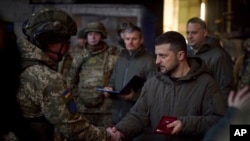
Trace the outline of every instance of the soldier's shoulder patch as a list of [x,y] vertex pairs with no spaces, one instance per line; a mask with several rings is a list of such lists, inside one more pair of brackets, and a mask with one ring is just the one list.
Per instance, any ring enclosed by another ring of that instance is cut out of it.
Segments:
[[73,98],[72,99],[72,95],[70,91],[70,90],[66,90],[63,92],[63,96],[67,104],[67,106],[69,110],[71,113],[75,113],[76,111],[76,104]]

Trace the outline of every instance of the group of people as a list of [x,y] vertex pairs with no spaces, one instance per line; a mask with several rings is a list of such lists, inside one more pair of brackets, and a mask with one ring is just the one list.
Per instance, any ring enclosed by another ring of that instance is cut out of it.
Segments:
[[[222,120],[227,117],[226,110],[231,112],[230,108],[245,109],[245,105],[250,98],[249,87],[235,88],[233,73],[233,63],[229,55],[218,43],[214,43],[208,35],[205,22],[197,17],[191,18],[187,23],[187,44],[184,36],[175,31],[168,31],[158,36],[155,40],[155,57],[151,55],[143,44],[143,35],[141,29],[136,25],[130,22],[121,23],[118,32],[120,38],[117,47],[110,46],[104,41],[107,37],[107,32],[104,25],[99,22],[91,22],[82,30],[78,31],[78,38],[84,42],[70,53],[70,37],[77,34],[77,26],[72,17],[63,10],[54,8],[48,8],[35,12],[23,25],[23,33],[27,38],[19,39],[17,43],[20,50],[21,59],[17,74],[18,81],[15,97],[22,114],[20,118],[24,121],[21,127],[27,131],[31,138],[23,138],[23,131],[12,126],[1,135],[1,139],[10,140],[9,132],[13,132],[18,140],[33,141],[50,141],[55,140],[55,133],[59,132],[64,140],[111,141],[129,140],[136,141],[164,141],[171,140],[178,141],[215,140],[219,138],[218,125],[228,126],[234,117],[230,115],[230,120]],[[116,95],[106,92],[95,91],[97,87],[103,87],[106,91],[121,90],[134,76],[138,76],[146,80],[143,87],[137,90],[132,89],[125,94]],[[175,116],[176,120],[166,125],[171,131],[169,135],[158,134],[155,130],[163,116]],[[58,64],[62,59],[67,60],[68,55],[70,66],[64,72],[58,71]],[[230,90],[238,90],[237,93]],[[234,109],[233,115],[237,115]],[[245,82],[244,86],[249,84]]]

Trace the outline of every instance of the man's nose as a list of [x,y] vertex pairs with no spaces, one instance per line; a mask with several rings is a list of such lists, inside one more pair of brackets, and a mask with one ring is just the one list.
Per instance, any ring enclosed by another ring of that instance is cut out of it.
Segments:
[[158,64],[160,63],[160,59],[157,57],[156,56],[155,63]]

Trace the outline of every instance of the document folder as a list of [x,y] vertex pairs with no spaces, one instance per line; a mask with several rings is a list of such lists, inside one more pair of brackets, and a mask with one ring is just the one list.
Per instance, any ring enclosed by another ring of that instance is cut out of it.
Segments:
[[146,81],[145,79],[136,75],[134,77],[133,76],[131,80],[130,78],[130,81],[119,91],[116,90],[112,91],[105,90],[104,88],[97,87],[96,90],[102,92],[107,92],[111,94],[117,94],[115,95],[119,94],[117,95],[121,94],[125,95],[130,93],[131,89],[133,89],[133,91],[137,91],[138,89],[142,88],[142,85],[143,87],[145,81]]

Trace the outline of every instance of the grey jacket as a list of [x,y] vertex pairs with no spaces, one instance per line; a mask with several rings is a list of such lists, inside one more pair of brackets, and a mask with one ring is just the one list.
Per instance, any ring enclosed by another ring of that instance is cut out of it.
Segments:
[[151,126],[151,130],[153,133],[162,116],[173,116],[178,118],[182,122],[183,128],[182,132],[178,135],[172,136],[154,134],[152,141],[192,141],[201,140],[206,131],[222,117],[226,109],[226,104],[220,92],[219,87],[210,74],[205,72],[206,68],[203,62],[198,58],[191,58],[188,60],[191,67],[189,73],[185,76],[180,78],[177,80],[173,80],[169,77],[167,75],[159,74],[147,81],[142,89],[141,95],[126,117],[121,120],[116,126],[128,139],[141,133],[149,123]]
[[[125,50],[124,49],[117,61],[113,70],[109,84],[109,86],[113,87],[113,89],[117,90],[121,90],[134,75],[136,75],[146,79],[150,78],[153,75],[157,72],[157,68],[155,63],[155,59],[148,53],[146,51],[144,47],[141,47],[141,48],[133,52],[130,56],[127,51]],[[112,123],[116,123],[121,120],[121,118],[125,116],[126,114],[134,104],[138,97],[140,93],[140,90],[137,90],[132,100],[124,100],[120,98],[118,97],[120,96],[114,96],[112,97],[113,101],[112,116]]]

